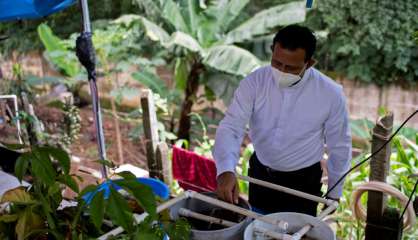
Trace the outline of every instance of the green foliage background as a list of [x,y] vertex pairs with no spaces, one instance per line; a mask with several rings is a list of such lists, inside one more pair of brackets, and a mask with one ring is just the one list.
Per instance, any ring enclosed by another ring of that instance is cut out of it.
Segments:
[[[320,40],[316,57],[319,61],[318,67],[323,70],[332,71],[347,78],[380,85],[394,84],[415,85],[418,80],[418,47],[414,41],[414,32],[418,30],[418,20],[417,15],[418,1],[412,0],[393,1],[389,0],[317,0],[313,9],[309,11],[307,20],[304,24],[317,31],[328,31],[328,37]],[[9,35],[10,39],[0,42],[0,53],[7,56],[13,49],[20,52],[41,49],[41,43],[37,36],[36,28],[40,23],[46,22],[60,38],[66,38],[72,33],[80,31],[80,13],[77,6],[73,6],[65,11],[36,21],[25,21],[0,24],[0,36]],[[92,20],[105,19],[114,19],[121,15],[131,13],[140,14],[144,11],[139,0],[123,0],[119,1],[103,0],[89,1]],[[240,22],[251,17],[254,13],[278,4],[289,2],[292,0],[252,0],[245,8],[235,22]],[[269,58],[269,46],[272,39],[266,38],[257,40],[251,43],[242,43],[241,46],[248,49],[263,60]]]
[[306,24],[316,30],[325,30],[329,32],[327,39],[320,43],[317,55],[320,61],[320,68],[331,70],[344,75],[350,79],[356,79],[366,82],[371,82],[381,85],[393,83],[398,84],[416,84],[418,80],[418,48],[414,41],[414,33],[418,27],[418,1],[412,0],[393,1],[389,0],[372,0],[368,1],[358,0],[318,0],[315,7],[308,16]]

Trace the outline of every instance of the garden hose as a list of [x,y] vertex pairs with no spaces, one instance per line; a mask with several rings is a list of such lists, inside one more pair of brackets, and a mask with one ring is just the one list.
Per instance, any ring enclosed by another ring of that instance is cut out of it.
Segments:
[[415,225],[416,221],[416,217],[415,212],[413,206],[409,204],[410,200],[407,196],[394,187],[386,183],[377,181],[372,181],[361,184],[354,190],[353,197],[352,206],[352,210],[356,219],[364,221],[366,220],[366,211],[360,200],[364,192],[369,191],[376,191],[384,193],[394,197],[398,199],[405,208],[406,212],[406,217],[403,219],[403,213],[401,216],[404,222],[403,226],[405,230],[411,229]]
[[330,192],[350,173],[358,167],[360,166],[369,160],[382,150],[388,143],[390,143],[394,136],[396,136],[398,133],[403,127],[414,115],[418,113],[418,109],[417,109],[404,121],[390,137],[381,147],[374,152],[368,157],[358,163],[341,176],[332,187],[330,187],[328,191],[324,194],[324,197],[327,197]]

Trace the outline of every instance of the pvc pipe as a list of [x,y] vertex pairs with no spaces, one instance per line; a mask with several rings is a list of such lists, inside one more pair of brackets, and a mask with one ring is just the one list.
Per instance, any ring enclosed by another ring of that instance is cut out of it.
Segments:
[[201,214],[184,208],[180,208],[178,214],[185,217],[189,217],[204,221],[211,223],[213,223],[227,227],[230,227],[235,225],[238,223],[214,217]]
[[[386,183],[378,181],[372,181],[361,184],[357,187],[353,194],[353,198],[352,205],[353,213],[355,218],[365,221],[366,219],[366,211],[362,205],[360,200],[363,193],[370,190],[375,191],[379,191],[392,196],[396,198],[400,201],[402,206],[405,207],[408,201],[408,197],[404,195],[404,194],[394,187]],[[414,209],[412,204],[409,204],[407,207],[406,217],[404,219],[404,229],[407,230],[411,229],[416,223],[416,217]]]
[[333,204],[334,200],[327,199],[310,194],[300,191],[289,188],[275,184],[257,179],[246,176],[238,175],[236,176],[241,179],[258,185],[261,186],[275,190],[287,193],[296,196],[307,199],[313,201],[329,205]]
[[[300,229],[300,230],[293,234],[292,237],[293,240],[297,240],[301,239],[304,235],[314,227],[315,227],[315,225],[308,224],[304,226]],[[326,208],[326,209],[321,212],[317,218],[318,218],[321,220],[323,219],[332,212],[338,207],[338,203],[337,201],[333,201],[333,203]]]
[[253,233],[257,233],[263,235],[261,236],[266,236],[270,238],[282,240],[293,240],[293,238],[291,235],[284,233],[278,233],[259,226],[255,226],[255,224],[253,228]]
[[187,191],[186,194],[193,198],[224,208],[229,210],[258,220],[278,227],[283,230],[287,230],[288,226],[288,223],[284,221],[280,220],[272,219],[267,216],[264,216],[260,214],[251,211],[234,205],[229,203],[224,202],[214,198],[206,196],[202,194],[192,191]]
[[[172,206],[185,199],[189,198],[190,197],[183,193],[178,196],[165,202],[158,206],[156,212],[159,213],[164,210]],[[124,230],[122,227],[118,227],[99,237],[98,240],[105,240],[112,236],[116,236],[124,232]],[[149,214],[145,212],[141,214],[134,214],[134,217],[137,224],[141,223]]]

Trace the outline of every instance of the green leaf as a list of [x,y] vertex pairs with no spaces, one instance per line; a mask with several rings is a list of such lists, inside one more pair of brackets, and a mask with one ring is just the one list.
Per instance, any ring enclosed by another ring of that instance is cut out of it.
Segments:
[[163,46],[167,48],[171,48],[172,46],[177,45],[187,49],[193,52],[198,52],[203,55],[205,53],[204,52],[198,41],[194,38],[188,34],[180,31],[176,31],[171,35],[169,40],[168,41],[163,43]]
[[34,147],[33,151],[31,164],[32,170],[32,174],[43,181],[46,185],[50,185],[54,184],[55,180],[55,177],[56,173],[52,165],[51,159],[50,159],[48,154],[47,153],[43,151],[39,151],[39,149]]
[[258,58],[246,50],[235,46],[229,45],[222,45],[213,47],[208,50],[208,54],[204,57],[203,62],[207,65],[215,69],[228,73],[235,75],[243,76],[243,77],[247,75],[260,66],[260,62]]
[[150,187],[144,184],[139,183],[136,179],[125,179],[123,180],[118,182],[117,184],[133,195],[137,201],[145,210],[145,211],[149,213],[151,217],[156,217],[156,201],[155,196]]
[[228,1],[222,0],[215,2],[206,12],[211,15],[217,19],[217,24],[223,33],[224,32],[229,28],[229,27],[233,20],[241,13],[243,9],[249,2],[249,0],[230,0]]
[[292,2],[285,4],[279,5],[260,12],[256,14],[251,18],[240,25],[236,28],[227,33],[225,41],[226,44],[237,43],[248,41],[254,38],[254,37],[270,33],[275,28],[279,26],[284,26],[288,25],[302,22],[305,20],[306,14],[305,1],[299,1],[297,2]]
[[80,71],[79,66],[74,54],[69,51],[61,39],[54,35],[51,29],[45,24],[40,24],[38,27],[38,35],[46,49],[52,62],[60,68],[68,76],[73,77],[77,75]]
[[32,230],[34,229],[38,229],[42,227],[43,227],[43,222],[39,215],[33,213],[31,209],[30,208],[26,208],[19,216],[18,220],[16,224],[15,229],[17,235],[17,239],[20,240],[24,240],[26,235]]
[[188,70],[187,62],[182,58],[177,58],[176,61],[175,69],[174,73],[174,77],[176,85],[176,88],[180,90],[185,90],[187,86]]
[[409,165],[409,160],[405,151],[405,150],[402,145],[400,141],[399,137],[394,137],[393,139],[393,143],[395,146],[397,150],[398,158],[402,163]]
[[205,96],[208,101],[215,101],[216,99],[216,95],[212,89],[207,85],[205,85]]
[[166,0],[164,5],[163,8],[162,14],[163,18],[167,20],[169,23],[175,27],[175,29],[186,33],[190,33],[190,30],[185,21],[182,15],[179,7],[178,4],[171,0]]
[[55,183],[51,186],[48,187],[48,194],[46,195],[51,196],[55,195],[60,192],[61,188],[60,184],[57,182]]
[[132,25],[134,22],[139,21],[141,20],[141,16],[133,14],[125,14],[112,21],[112,23],[128,26]]
[[156,24],[143,17],[141,18],[142,22],[143,27],[144,25],[146,35],[152,40],[155,41],[160,41],[163,45],[163,43],[168,42],[169,38],[169,34],[162,28],[160,27]]
[[64,110],[65,104],[63,101],[59,100],[52,100],[54,101],[48,102],[47,106],[50,107],[56,108],[62,110]]
[[149,0],[135,0],[135,2],[145,10],[146,15],[152,17],[157,18],[157,16],[162,16],[161,10],[160,7],[161,7],[160,4],[161,1]]
[[71,161],[69,156],[67,152],[62,149],[48,146],[44,147],[39,148],[39,151],[41,151],[50,156],[54,159],[58,161],[62,167],[65,174],[69,174]]
[[1,142],[0,144],[5,146],[7,149],[12,150],[21,150],[27,147],[25,146],[27,145],[21,144],[13,144],[5,143]]
[[19,180],[21,182],[25,173],[26,173],[28,169],[29,163],[31,160],[31,154],[29,153],[25,153],[21,155],[20,155],[15,164],[15,174],[16,176]]
[[188,25],[191,33],[194,37],[196,34],[199,23],[198,9],[197,2],[196,0],[187,0],[187,17],[185,18]]
[[116,174],[122,177],[127,180],[136,180],[137,178],[134,174],[128,171],[124,171]]
[[72,190],[77,193],[79,192],[79,187],[77,183],[71,175],[63,175],[58,177],[58,181],[59,181],[67,186]]
[[105,206],[104,195],[103,191],[99,191],[101,192],[97,192],[93,198],[90,205],[90,217],[93,223],[96,227],[98,229],[100,229],[101,226],[103,221],[104,215]]
[[168,230],[167,230],[169,238],[173,240],[186,240],[190,239],[191,233],[191,227],[189,223],[186,219],[182,218],[178,218],[174,223],[169,225]]
[[130,210],[126,200],[124,199],[123,198],[121,194],[116,191],[112,186],[110,189],[110,194],[107,203],[107,213],[112,221],[114,223],[122,227],[128,232],[132,232],[133,228],[133,221],[134,221],[132,213]]
[[19,204],[32,204],[36,203],[30,194],[31,193],[28,193],[24,187],[19,187],[12,189],[5,192],[2,196],[0,203],[4,203],[9,202]]
[[136,72],[131,74],[132,77],[139,82],[149,88],[155,93],[157,93],[163,96],[165,96],[167,92],[166,85],[165,87],[165,82],[156,75],[148,71],[143,71],[139,72]]
[[0,222],[5,222],[7,223],[14,222],[18,219],[18,215],[16,214],[2,214],[4,215],[0,215]]
[[103,160],[96,160],[92,162],[95,162],[110,168],[114,168],[115,167],[114,163],[110,160],[106,160],[107,159]]

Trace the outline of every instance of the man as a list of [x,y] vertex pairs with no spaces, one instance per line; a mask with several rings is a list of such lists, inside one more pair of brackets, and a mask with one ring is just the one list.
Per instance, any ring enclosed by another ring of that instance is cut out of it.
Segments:
[[[271,66],[261,67],[242,80],[226,113],[217,130],[213,155],[216,161],[217,171],[217,193],[220,198],[231,203],[237,202],[239,191],[235,174],[235,168],[239,158],[240,148],[248,122],[249,124],[249,135],[255,150],[250,160],[249,176],[312,194],[320,196],[322,170],[320,164],[326,143],[329,158],[327,164],[328,186],[333,186],[339,178],[349,168],[351,156],[351,137],[346,102],[341,86],[312,67],[315,62],[312,57],[316,47],[316,38],[308,28],[296,25],[290,25],[280,30],[273,39]],[[249,202],[256,209],[264,213],[281,212],[299,212],[315,216],[318,203],[291,195],[250,184],[249,189]],[[339,200],[342,190],[342,182],[327,196],[331,199]]]

